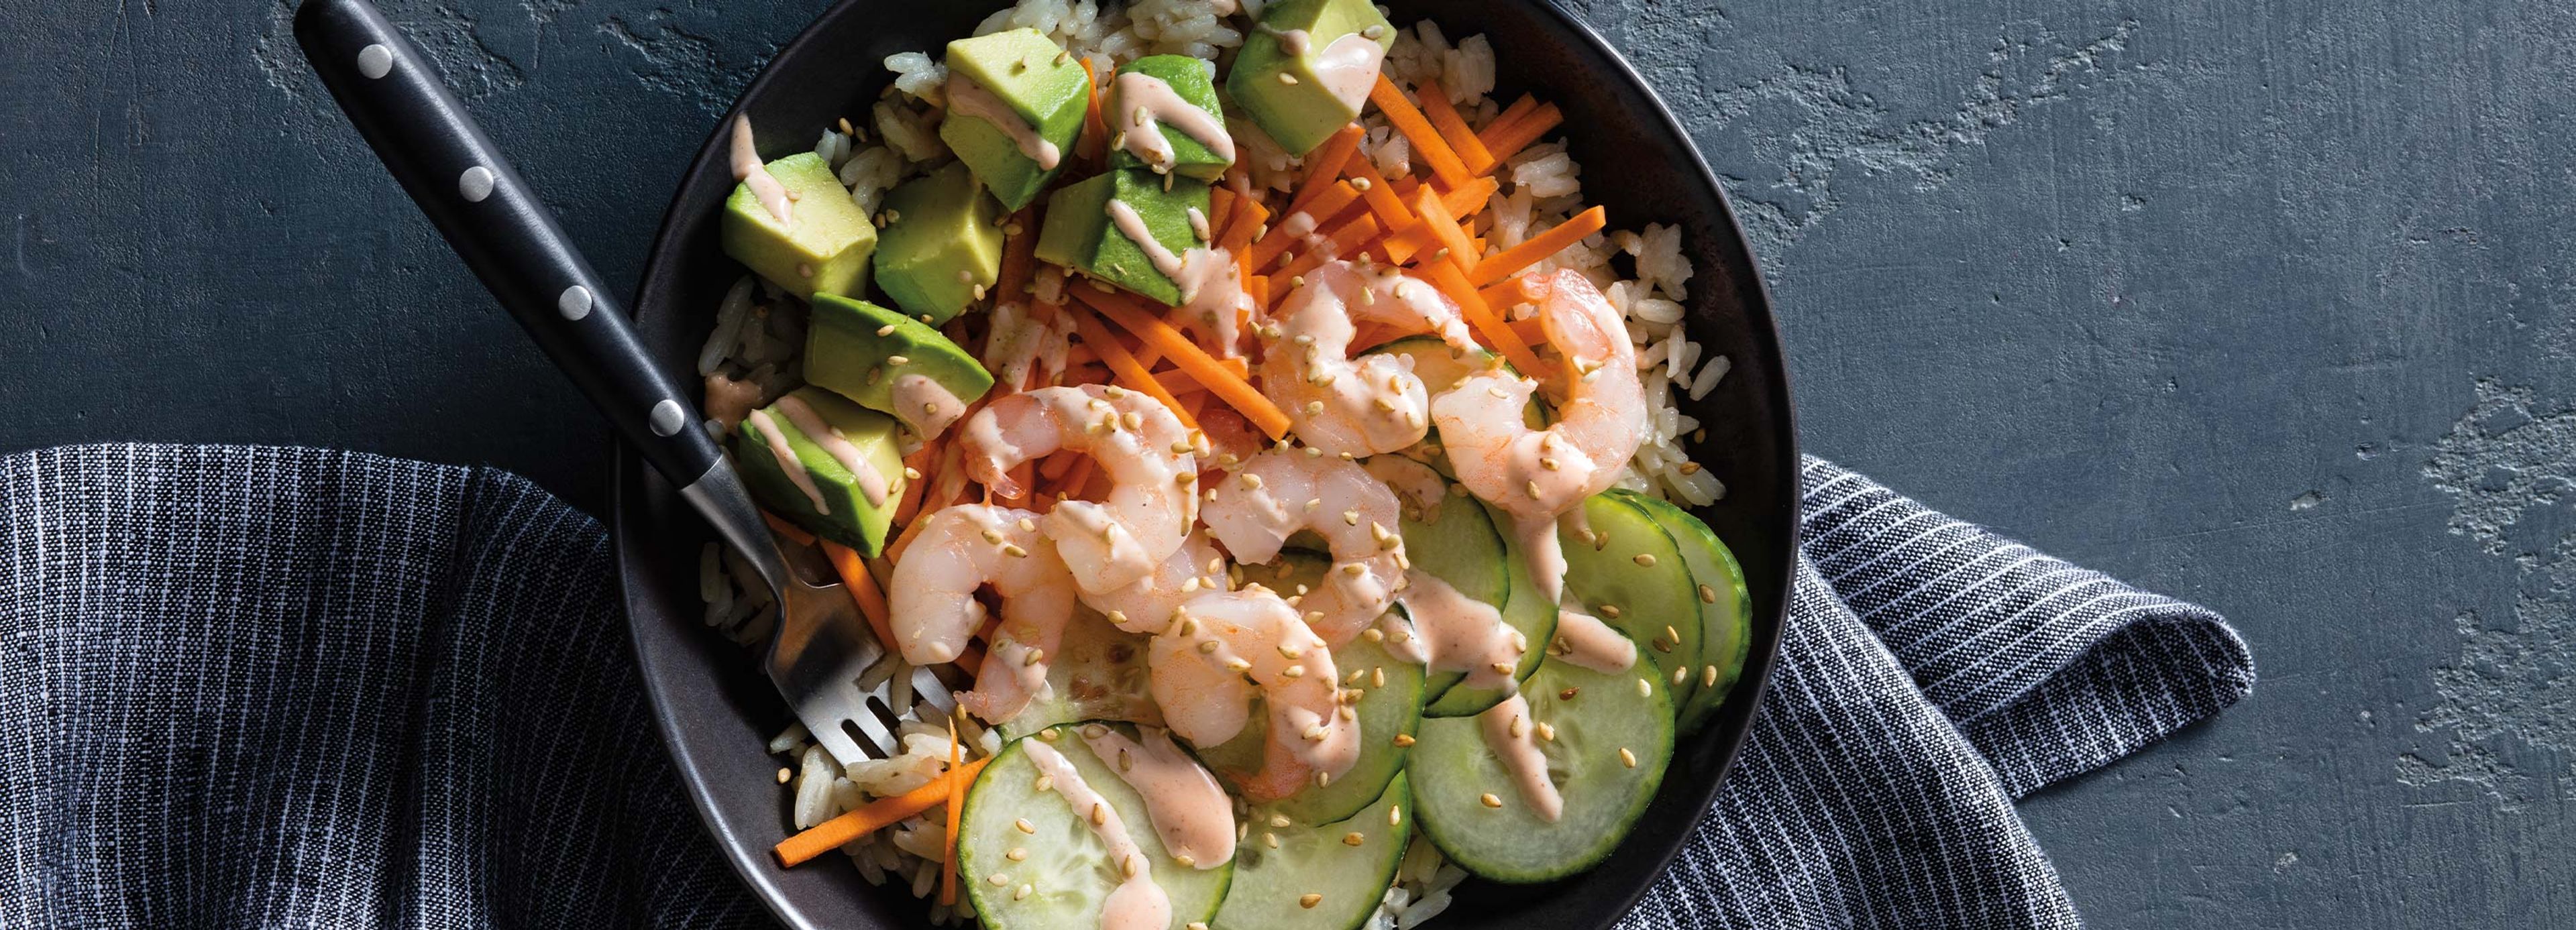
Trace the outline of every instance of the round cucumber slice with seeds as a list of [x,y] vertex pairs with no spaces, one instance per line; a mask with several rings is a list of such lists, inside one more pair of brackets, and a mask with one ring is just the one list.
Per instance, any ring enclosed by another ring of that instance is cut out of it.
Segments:
[[[1446,494],[1437,507],[1422,512],[1420,520],[1408,515],[1399,527],[1412,568],[1437,577],[1470,598],[1507,610],[1514,582],[1503,539],[1485,508],[1472,497]],[[1466,676],[1462,671],[1433,671],[1426,680],[1424,694],[1435,699]],[[1536,661],[1532,659],[1523,667],[1523,673]],[[1543,636],[1530,641],[1543,644]]]
[[1398,774],[1373,803],[1342,821],[1321,825],[1290,823],[1283,828],[1261,811],[1254,812],[1251,830],[1238,846],[1233,883],[1210,925],[1218,930],[1349,930],[1363,925],[1382,903],[1410,841],[1412,824],[1408,779]]
[[1723,704],[1741,674],[1750,646],[1750,608],[1744,572],[1731,552],[1705,523],[1672,503],[1621,489],[1610,493],[1643,510],[1671,535],[1692,575],[1702,628],[1702,645],[1689,695],[1681,704],[1679,732],[1695,732]]
[[1150,863],[1152,881],[1163,889],[1172,906],[1172,930],[1210,919],[1224,896],[1234,871],[1231,862],[1204,869],[1182,866],[1167,853],[1153,827],[1142,797],[1089,749],[1073,724],[1067,723],[1011,743],[985,767],[969,791],[961,818],[958,849],[960,877],[986,930],[1093,930],[1099,926],[1102,905],[1121,880],[1118,868],[1084,812],[1075,811],[1058,792],[1037,789],[1040,772],[1025,750],[1029,739],[1042,740],[1064,756],[1114,810]]
[[[1360,636],[1333,652],[1334,664],[1344,686],[1363,692],[1353,709],[1359,722],[1362,750],[1354,767],[1324,787],[1310,787],[1271,806],[1274,810],[1298,823],[1339,821],[1374,801],[1404,766],[1408,744],[1419,726],[1424,676],[1422,665],[1397,660],[1378,644]],[[1267,716],[1256,707],[1244,729],[1230,741],[1200,750],[1200,757],[1219,774],[1253,772],[1260,767],[1267,738]],[[1283,550],[1277,563],[1247,569],[1247,578],[1287,595],[1319,581],[1332,564],[1326,556],[1300,550]]]
[[1411,773],[1415,810],[1423,831],[1449,859],[1476,875],[1507,883],[1534,883],[1557,879],[1592,868],[1618,846],[1652,800],[1671,756],[1674,719],[1670,691],[1643,661],[1622,674],[1604,674],[1550,658],[1523,684],[1533,726],[1542,726],[1537,743],[1563,801],[1561,816],[1553,822],[1541,818],[1519,793],[1508,770],[1487,743],[1479,718],[1426,720],[1414,752]]
[[1676,704],[1687,703],[1697,686],[1703,635],[1695,580],[1672,535],[1637,505],[1605,493],[1584,501],[1588,529],[1559,531],[1567,568],[1565,590],[1580,606],[1637,642],[1639,655],[1651,659],[1676,694]]
[[[1514,680],[1525,680],[1537,669],[1555,630],[1556,608],[1542,596],[1518,546],[1504,539],[1503,565],[1510,579],[1509,595],[1503,603],[1502,620],[1525,636],[1532,647],[1521,656]],[[1480,688],[1462,684],[1463,673],[1440,673],[1452,683],[1424,708],[1424,716],[1435,718],[1475,716],[1510,696],[1512,689],[1498,687]]]
[[1160,726],[1161,714],[1149,695],[1146,638],[1120,630],[1087,606],[1076,605],[1055,652],[1049,658],[1046,694],[999,728],[1005,737],[1017,738],[1061,723],[1086,720],[1115,720]]

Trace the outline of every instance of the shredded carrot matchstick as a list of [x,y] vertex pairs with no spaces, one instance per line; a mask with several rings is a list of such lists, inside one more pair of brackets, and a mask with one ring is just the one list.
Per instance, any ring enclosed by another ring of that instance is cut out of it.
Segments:
[[1070,498],[1077,497],[1088,484],[1096,467],[1096,460],[1084,454],[1067,473],[1059,484],[1063,497]]
[[[945,832],[940,880],[939,904],[955,905],[957,896],[959,831],[963,804],[958,802],[960,794],[952,785],[948,802],[943,805],[945,809]],[[953,710],[948,719],[948,735],[951,742],[949,765],[950,771],[962,770],[962,747],[959,740],[955,716]]]
[[1252,266],[1257,269],[1269,267],[1285,251],[1300,244],[1300,236],[1290,234],[1287,224],[1298,222],[1296,217],[1307,217],[1308,231],[1326,226],[1362,195],[1348,182],[1336,182],[1302,208],[1293,208],[1282,218],[1281,223],[1253,244],[1250,251]]
[[1210,208],[1206,215],[1206,223],[1209,234],[1208,241],[1215,242],[1218,234],[1224,231],[1232,215],[1231,210],[1234,203],[1238,198],[1234,192],[1221,186],[1211,186],[1210,191]]
[[[1493,192],[1499,189],[1499,183],[1491,178],[1480,178],[1470,184],[1440,194],[1440,201],[1450,217],[1455,218],[1469,216],[1483,210]],[[1425,248],[1435,248],[1437,241],[1432,229],[1424,224],[1415,224],[1390,236],[1387,245],[1388,260],[1398,263],[1408,262],[1415,253]],[[1424,186],[1418,186],[1414,189],[1417,196]]]
[[940,454],[940,442],[934,439],[903,460],[904,467],[922,476],[917,479],[908,475],[903,479],[903,486],[891,520],[896,524],[909,524],[922,505],[927,487],[930,483],[929,477]]
[[784,867],[800,865],[861,837],[908,819],[952,799],[962,799],[968,786],[989,762],[988,758],[962,764],[922,788],[877,800],[790,837],[775,846],[772,852]]
[[1558,225],[1531,237],[1520,244],[1507,249],[1478,264],[1467,280],[1479,286],[1493,284],[1559,252],[1604,228],[1606,224],[1606,213],[1602,207],[1594,206]]
[[1145,345],[1156,346],[1180,368],[1193,376],[1275,440],[1287,434],[1288,417],[1244,379],[1229,374],[1191,340],[1124,295],[1081,289],[1074,290],[1082,301],[1141,340]]
[[1497,351],[1527,376],[1540,377],[1546,370],[1529,346],[1481,297],[1454,265],[1443,262],[1433,262],[1422,267],[1431,283],[1457,304],[1472,328]]
[[[1077,333],[1087,343],[1091,344],[1122,386],[1144,393],[1174,410],[1183,420],[1185,426],[1195,430],[1198,426],[1181,413],[1176,399],[1151,375],[1146,367],[1092,314],[1074,311]],[[1081,294],[1087,303],[1092,292],[1086,291]]]
[[1304,181],[1291,198],[1286,213],[1298,212],[1338,180],[1365,133],[1362,127],[1354,122],[1337,131],[1304,158],[1302,167],[1306,174]]
[[1352,160],[1346,170],[1351,175],[1353,186],[1359,188],[1373,214],[1377,216],[1382,227],[1391,230],[1401,230],[1412,225],[1415,220],[1398,191],[1378,170],[1368,158],[1360,157]]
[[1499,166],[1561,123],[1564,115],[1554,103],[1540,105],[1535,112],[1517,121],[1502,131],[1485,140],[1495,164]]
[[1490,157],[1492,144],[1507,127],[1537,110],[1539,105],[1537,100],[1531,95],[1524,93],[1509,106],[1503,109],[1479,132],[1479,142],[1486,146]]
[[775,515],[764,510],[761,515],[772,531],[782,538],[800,545],[812,545],[817,539],[812,534]]
[[[1477,265],[1477,256],[1465,232],[1451,216],[1440,200],[1437,192],[1427,186],[1416,195],[1415,206],[1435,240],[1447,254],[1446,259],[1463,272],[1472,272]],[[1438,261],[1439,251],[1435,251],[1433,261]]]
[[1498,312],[1506,311],[1513,306],[1534,301],[1536,297],[1525,288],[1525,277],[1512,277],[1495,284],[1480,288],[1479,295]]
[[1310,272],[1337,256],[1357,254],[1361,246],[1377,236],[1380,231],[1377,219],[1372,215],[1363,213],[1334,230],[1323,245],[1310,250],[1289,265],[1280,273],[1293,283],[1296,277]]
[[[921,469],[924,475],[921,483],[934,486],[925,491],[916,514],[934,513],[956,502],[963,490],[961,478],[952,488],[949,479],[952,475],[962,475],[961,443],[942,443],[937,468]],[[885,559],[898,561],[911,542],[930,521],[920,519],[904,521],[905,528],[885,549]]]
[[[1204,391],[1206,387],[1186,372],[1175,368],[1157,371],[1152,374],[1152,378],[1176,398],[1184,398],[1193,393]],[[1236,377],[1248,377],[1248,366],[1241,358],[1225,358],[1216,360],[1218,364]]]
[[1511,321],[1510,326],[1518,338],[1528,344],[1535,345],[1545,342],[1546,337],[1540,317],[1534,315],[1523,319]]
[[1418,86],[1416,96],[1424,113],[1434,127],[1452,148],[1470,173],[1480,175],[1490,171],[1493,163],[1491,154],[1446,96],[1446,91],[1434,80]]
[[1464,184],[1474,176],[1459,157],[1422,114],[1382,72],[1368,95],[1392,127],[1404,136],[1438,178],[1453,187]]
[[888,606],[884,593],[877,585],[856,551],[839,543],[824,539],[822,545],[828,557],[880,644],[889,646],[895,642],[890,628]]
[[1087,103],[1083,126],[1076,143],[1076,156],[1087,162],[1096,162],[1104,157],[1108,131],[1102,112],[1102,101],[1095,67],[1087,55],[1078,58],[1086,76]]
[[[1006,221],[1006,235],[993,295],[998,303],[1024,300],[1034,275],[1036,261],[1034,255],[1037,233],[1033,208],[1025,208]],[[1017,234],[1007,234],[1015,229]]]

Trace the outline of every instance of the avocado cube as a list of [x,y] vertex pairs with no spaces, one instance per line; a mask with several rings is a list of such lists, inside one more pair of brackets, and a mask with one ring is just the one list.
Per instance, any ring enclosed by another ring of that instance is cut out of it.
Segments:
[[996,220],[1003,214],[962,164],[951,164],[894,188],[883,201],[887,219],[874,259],[878,286],[904,310],[937,326],[961,313],[997,282],[1004,234]]
[[719,230],[723,251],[779,287],[804,299],[819,293],[862,294],[868,280],[870,254],[877,244],[877,230],[838,180],[828,163],[816,153],[804,152],[767,163],[766,169],[790,194],[789,222],[780,223],[742,183],[727,200]]
[[[1139,75],[1163,82],[1181,101],[1204,112],[1216,131],[1223,132],[1223,114],[1206,60],[1184,55],[1157,55],[1138,59],[1118,69],[1117,75]],[[1147,130],[1160,135],[1173,156],[1169,172],[1214,183],[1233,161],[1171,121],[1155,120]],[[1131,82],[1113,79],[1109,97],[1103,102],[1115,139],[1136,131],[1134,115],[1143,102],[1127,99],[1122,91]],[[1143,159],[1124,146],[1112,151],[1110,165],[1119,168],[1153,168]]]
[[744,420],[736,440],[736,458],[748,488],[766,509],[824,538],[840,542],[871,558],[880,553],[905,480],[894,420],[882,413],[865,409],[827,391],[808,386],[792,392]]
[[910,376],[923,376],[956,400],[956,410],[984,396],[994,379],[975,359],[937,330],[903,314],[863,301],[826,294],[813,302],[804,363],[805,379],[870,409],[891,413],[919,436],[930,437],[946,424],[916,407],[906,410],[903,400],[920,396],[898,392],[896,386]]
[[1209,186],[1204,182],[1138,169],[1118,169],[1059,189],[1051,198],[1035,253],[1038,259],[1071,268],[1171,307],[1184,299],[1179,285],[1159,269],[1152,255],[1118,228],[1108,212],[1113,199],[1133,209],[1151,237],[1166,254],[1176,258],[1203,244],[1189,216],[1193,209],[1204,217],[1210,206]]
[[[1008,211],[1026,206],[1061,169],[1081,130],[1089,98],[1089,76],[1076,59],[1035,29],[1023,28],[953,41],[946,47],[945,62],[950,71],[950,102],[939,136]],[[995,123],[995,118],[1012,118],[1055,150],[1055,161],[1045,164],[1025,151],[1011,130]],[[958,81],[969,81],[996,100],[1009,114],[975,115],[971,105],[960,105]]]
[[[1369,0],[1278,0],[1263,9],[1258,28],[1247,36],[1228,77],[1227,92],[1250,119],[1290,153],[1302,156],[1359,116],[1386,53],[1394,43],[1394,29]],[[1372,42],[1379,47],[1373,53],[1365,48]]]

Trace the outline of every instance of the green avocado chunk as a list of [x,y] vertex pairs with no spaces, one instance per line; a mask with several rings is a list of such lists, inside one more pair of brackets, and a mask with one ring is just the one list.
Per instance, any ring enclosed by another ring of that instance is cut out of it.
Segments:
[[[1369,0],[1279,0],[1264,8],[1256,30],[1247,36],[1228,77],[1227,92],[1247,116],[1291,154],[1302,156],[1359,116],[1385,53],[1394,46],[1394,28]],[[1375,54],[1362,57],[1362,41],[1374,41],[1379,47]],[[1335,43],[1356,33],[1362,39],[1335,50]]]
[[951,164],[895,188],[884,199],[888,220],[875,255],[877,285],[904,310],[937,326],[964,311],[997,281],[1004,234],[997,222],[999,208],[961,164]]
[[736,457],[748,487],[766,509],[824,538],[836,540],[871,558],[880,552],[888,530],[894,501],[900,497],[904,480],[893,418],[861,407],[827,391],[810,387],[799,388],[745,419],[736,442]]
[[930,326],[875,304],[823,294],[813,302],[804,366],[805,379],[870,409],[891,413],[919,436],[935,435],[937,431],[924,422],[924,410],[903,408],[921,402],[917,396],[898,392],[897,386],[911,376],[925,377],[954,398],[957,410],[983,396],[993,383],[991,375],[960,347]]
[[[1117,75],[1136,74],[1162,81],[1182,101],[1208,115],[1220,132],[1223,126],[1223,113],[1206,60],[1186,55],[1160,55],[1141,58],[1119,68]],[[1184,176],[1214,183],[1232,163],[1232,158],[1217,152],[1173,122],[1157,120],[1151,129],[1163,139],[1173,155],[1168,171]],[[1119,92],[1123,83],[1113,78],[1109,96],[1104,103],[1114,140],[1128,127],[1131,114],[1144,102],[1128,99]],[[1154,168],[1123,146],[1111,152],[1110,165],[1114,168]]]
[[728,201],[719,227],[723,251],[780,288],[805,299],[818,293],[861,294],[868,281],[870,255],[877,245],[877,231],[821,156],[807,151],[768,163],[766,169],[793,197],[787,223],[777,221],[745,184],[738,184]]
[[1205,217],[1210,205],[1209,186],[1204,182],[1138,169],[1117,169],[1059,189],[1050,199],[1035,254],[1038,259],[1076,270],[1169,306],[1182,303],[1181,287],[1158,268],[1153,255],[1119,229],[1108,211],[1113,200],[1133,210],[1153,241],[1173,259],[1206,242],[1198,236],[1190,211]]
[[[943,141],[1009,211],[1026,206],[1062,168],[1081,130],[1090,90],[1088,74],[1074,58],[1036,29],[1023,28],[953,41],[946,48],[945,63],[951,73],[950,104],[939,131]],[[957,99],[960,78],[981,88],[1057,152],[1057,162],[1047,166],[1025,153],[1013,133],[993,120],[1002,114],[975,115]]]

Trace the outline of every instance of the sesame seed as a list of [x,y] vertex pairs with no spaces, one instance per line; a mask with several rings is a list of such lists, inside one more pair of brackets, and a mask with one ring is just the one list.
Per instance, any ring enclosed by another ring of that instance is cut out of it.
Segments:
[[1282,643],[1277,648],[1278,652],[1285,658],[1293,660],[1302,658],[1303,653],[1293,645]]
[[1106,819],[1107,809],[1104,803],[1095,802],[1090,811],[1089,818],[1092,824],[1096,826],[1104,824]]
[[992,885],[998,887],[1004,886],[1009,884],[1009,879],[1007,875],[999,872],[995,872],[988,876],[987,881]]
[[1552,724],[1542,722],[1537,724],[1537,733],[1542,740],[1553,742],[1555,738],[1556,731]]
[[1037,528],[1034,520],[1024,517],[1016,521],[1019,528],[1025,532],[1035,532]]
[[1004,542],[1004,536],[998,531],[991,528],[987,528],[982,531],[982,535],[988,543],[1000,544]]
[[1009,850],[1006,854],[1006,858],[1013,862],[1017,862],[1026,860],[1029,854],[1025,848],[1018,848],[1016,847]]
[[1569,687],[1560,691],[1557,696],[1560,701],[1571,701],[1576,698],[1580,691],[1580,686],[1576,687]]
[[1370,190],[1373,184],[1370,180],[1364,177],[1350,179],[1350,183],[1355,190],[1364,192]]
[[1659,637],[1651,641],[1652,647],[1659,652],[1668,653],[1672,651],[1673,645],[1669,642]]
[[1513,665],[1509,663],[1497,662],[1489,666],[1496,674],[1505,675],[1512,674],[1515,670]]
[[1296,85],[1298,82],[1295,76],[1287,72],[1283,71],[1278,74],[1279,82],[1285,85]]
[[1384,638],[1384,632],[1377,628],[1372,627],[1363,632],[1363,638],[1372,643],[1382,642]]
[[1123,860],[1121,868],[1123,877],[1134,878],[1140,871],[1140,860],[1134,856],[1130,856]]
[[1622,614],[1622,610],[1616,604],[1605,604],[1600,605],[1601,617],[1612,619],[1618,619]]
[[1025,548],[1015,544],[1004,544],[1001,548],[1006,555],[1013,557],[1025,557],[1029,554]]
[[1194,857],[1185,853],[1173,855],[1174,862],[1182,868],[1195,868],[1196,861]]
[[1015,828],[1024,834],[1034,834],[1037,832],[1033,825],[1027,819],[1017,819],[1014,824]]
[[1320,788],[1329,786],[1331,779],[1331,774],[1327,771],[1320,770],[1315,773],[1315,778],[1316,786]]
[[1118,762],[1118,767],[1121,772],[1132,772],[1133,768],[1133,760],[1131,755],[1126,749],[1121,749],[1119,753]]
[[1196,472],[1190,471],[1185,471],[1179,473],[1174,476],[1174,481],[1176,485],[1186,486],[1192,484],[1197,480],[1197,476]]
[[1702,467],[1697,463],[1687,461],[1678,466],[1678,469],[1682,475],[1689,475],[1697,473]]
[[1204,654],[1213,654],[1219,648],[1219,644],[1214,640],[1205,640],[1200,643],[1197,650]]
[[1338,709],[1337,714],[1340,718],[1346,721],[1356,720],[1355,710],[1348,706],[1343,706]]
[[1347,510],[1343,512],[1342,517],[1346,525],[1357,526],[1360,514],[1355,510]]
[[1051,776],[1045,775],[1041,775],[1034,781],[1034,787],[1036,791],[1043,793],[1052,790],[1053,784]]
[[1639,553],[1633,557],[1632,561],[1636,564],[1642,567],[1652,567],[1657,564],[1657,560],[1652,554],[1646,553]]
[[1492,809],[1497,809],[1501,807],[1501,801],[1498,796],[1489,792],[1481,794],[1480,801],[1485,807]]
[[1250,670],[1252,667],[1251,663],[1238,657],[1228,662],[1227,665],[1230,670],[1237,672],[1244,672]]
[[[1299,898],[1300,908],[1312,909],[1320,903],[1322,896],[1317,893],[1306,893]],[[1283,73],[1282,78],[1290,77]],[[1295,83],[1291,79],[1288,83]]]
[[1683,666],[1674,668],[1672,676],[1672,685],[1676,687],[1682,686],[1688,679],[1688,670],[1687,666]]
[[1310,401],[1303,406],[1305,411],[1309,416],[1319,415],[1323,412],[1324,406],[1321,401]]
[[1023,667],[1033,667],[1045,661],[1045,651],[1033,648],[1028,650],[1023,660]]
[[1381,688],[1386,686],[1386,678],[1383,666],[1371,670],[1371,686]]
[[1677,645],[1680,637],[1676,629],[1670,625],[1666,625],[1663,630],[1666,637]]
[[1264,832],[1263,843],[1267,848],[1276,849],[1280,847],[1280,842],[1275,833]]
[[1530,481],[1526,487],[1526,492],[1529,497],[1536,500],[1542,496],[1542,490],[1536,481]]
[[1713,604],[1716,598],[1714,589],[1710,586],[1705,584],[1700,584],[1697,589],[1699,598],[1703,603],[1708,603]]
[[1624,766],[1628,768],[1633,768],[1637,767],[1637,760],[1633,752],[1629,748],[1621,747],[1618,752],[1620,758]]
[[1643,678],[1637,679],[1637,690],[1640,696],[1650,696],[1652,693],[1652,683],[1649,679]]
[[916,468],[908,466],[903,469],[903,476],[909,480],[920,480],[924,475]]
[[1509,725],[1508,730],[1509,736],[1514,739],[1520,739],[1527,731],[1527,721],[1525,717],[1515,716]]
[[1292,679],[1301,678],[1304,674],[1305,670],[1303,666],[1290,666],[1281,671],[1283,677]]
[[1393,737],[1391,741],[1393,745],[1400,748],[1409,747],[1415,744],[1416,738],[1408,734],[1399,733]]
[[877,329],[875,333],[878,337],[884,337],[892,335],[897,327],[893,324],[886,324]]
[[778,784],[786,784],[793,779],[793,773],[791,769],[784,767],[777,769],[776,780]]
[[1347,846],[1357,847],[1363,845],[1365,838],[1363,834],[1356,831],[1345,833],[1341,841]]
[[1034,890],[1032,885],[1023,883],[1019,888],[1014,891],[1013,896],[1014,901],[1024,900],[1032,894]]
[[1709,665],[1704,667],[1702,675],[1702,687],[1714,687],[1718,680],[1720,675],[1719,669],[1714,665]]

